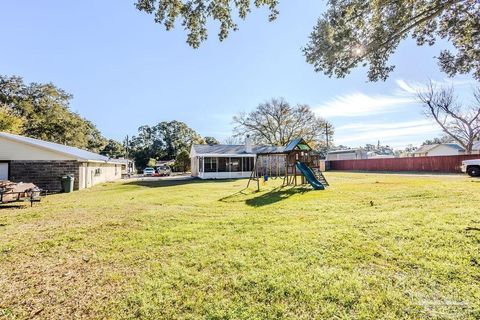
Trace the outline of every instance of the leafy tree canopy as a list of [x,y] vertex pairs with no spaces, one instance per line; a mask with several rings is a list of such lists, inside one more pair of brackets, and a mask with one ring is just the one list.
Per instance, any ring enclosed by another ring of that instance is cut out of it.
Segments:
[[151,167],[155,167],[157,161],[155,161],[157,160],[153,158],[149,158],[147,162],[147,166]]
[[191,164],[190,160],[190,156],[188,151],[184,149],[179,152],[178,153],[175,159],[175,166],[178,171],[185,172],[190,169],[190,164]]
[[0,107],[0,131],[8,132],[12,133],[17,134],[21,133],[22,129],[23,123],[22,119],[21,119],[13,114],[12,114],[11,110],[8,109],[4,107]]
[[204,137],[204,142],[207,144],[211,145],[215,145],[219,144],[219,142],[216,138],[208,136]]
[[[235,13],[232,11],[237,11],[239,18],[244,20],[251,9],[251,0],[237,0],[233,1],[229,0],[137,0],[136,4],[136,8],[154,16],[155,23],[163,24],[167,31],[174,28],[177,18],[181,24],[187,31],[187,43],[194,48],[198,48],[201,42],[207,39],[208,34],[206,25],[210,19],[220,23],[220,30],[218,34],[220,41],[224,40],[228,36],[230,31],[235,31],[238,27],[234,20]],[[253,0],[254,6],[258,8],[265,6],[270,9],[269,21],[273,21],[277,16],[278,12],[276,8],[278,0]]]
[[327,135],[330,142],[334,132],[333,125],[324,119],[315,115],[308,105],[304,105],[300,104],[295,106],[290,105],[287,101],[282,98],[277,98],[258,105],[256,109],[248,113],[241,113],[233,118],[235,125],[234,132],[237,137],[241,137],[250,134],[255,143],[277,145],[281,146],[296,138],[301,137],[310,143],[313,147],[317,147],[320,142],[326,143]]
[[456,53],[444,49],[438,56],[438,62],[442,70],[450,76],[472,72],[475,78],[480,80],[480,3],[476,0],[394,0],[378,1],[356,0],[329,0],[327,12],[318,21],[310,37],[309,43],[304,50],[307,62],[313,65],[316,71],[320,71],[330,76],[343,77],[358,65],[369,66],[368,77],[371,81],[385,80],[394,67],[388,63],[388,59],[402,40],[410,36],[415,39],[418,45],[432,45],[440,38],[449,40],[456,49]]
[[[370,81],[385,80],[394,67],[388,63],[389,56],[394,53],[400,42],[410,36],[415,39],[418,45],[432,45],[439,39],[445,39],[453,45],[456,52],[442,50],[437,57],[441,69],[450,76],[472,72],[474,77],[480,81],[480,2],[476,0],[390,0],[380,1],[358,0],[329,0],[327,10],[319,19],[310,36],[310,41],[303,50],[307,62],[311,64],[317,72],[322,72],[329,76],[344,77],[356,66],[369,66],[368,77]],[[201,43],[207,39],[207,25],[211,19],[220,23],[219,40],[225,39],[231,30],[237,30],[237,25],[234,21],[236,11],[239,18],[244,19],[253,7],[250,0],[137,0],[136,5],[137,9],[152,15],[156,23],[163,24],[167,30],[171,30],[178,19],[187,32],[187,43],[197,49]],[[269,21],[274,20],[278,14],[277,8],[279,0],[254,0],[254,7],[268,7],[270,11]]]
[[182,122],[178,121],[165,121],[151,127],[146,125],[138,128],[138,135],[132,138],[129,147],[130,153],[135,160],[137,167],[141,168],[145,166],[149,158],[168,160],[175,159],[178,153],[182,150],[190,150],[192,143],[203,143],[204,141],[199,134]]
[[156,133],[163,143],[165,153],[167,158],[172,159],[176,157],[179,151],[184,150],[184,149],[189,150],[192,144],[197,143],[203,143],[202,137],[198,133],[182,122],[173,120],[175,121],[163,122],[159,123],[156,127]]
[[100,150],[100,154],[107,156],[111,158],[118,158],[125,157],[125,149],[124,145],[123,145],[117,141],[112,139],[109,139],[104,147]]
[[71,95],[50,83],[46,84],[37,83],[25,84],[22,78],[15,76],[9,77],[0,75],[0,125],[0,130],[16,133],[35,138],[73,146],[97,152],[106,144],[106,140],[101,134],[94,124],[69,109]]

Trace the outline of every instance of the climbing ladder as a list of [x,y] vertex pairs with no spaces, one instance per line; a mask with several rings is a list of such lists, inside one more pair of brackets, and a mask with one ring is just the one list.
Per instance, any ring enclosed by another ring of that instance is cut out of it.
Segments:
[[329,186],[329,184],[322,172],[317,168],[314,168],[312,171],[314,172],[316,177],[319,181],[321,183],[325,186]]

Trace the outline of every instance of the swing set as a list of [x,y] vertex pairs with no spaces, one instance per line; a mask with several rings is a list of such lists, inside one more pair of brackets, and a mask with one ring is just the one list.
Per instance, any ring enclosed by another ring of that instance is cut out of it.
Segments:
[[277,151],[257,153],[255,159],[254,166],[247,184],[247,189],[252,181],[256,181],[257,185],[257,190],[260,191],[260,178],[266,182],[270,178],[274,179],[283,178],[282,186],[287,186],[291,185],[295,186],[309,184],[316,190],[323,190],[329,184],[320,170],[320,156],[314,153],[312,149],[302,138],[292,140],[284,148]]

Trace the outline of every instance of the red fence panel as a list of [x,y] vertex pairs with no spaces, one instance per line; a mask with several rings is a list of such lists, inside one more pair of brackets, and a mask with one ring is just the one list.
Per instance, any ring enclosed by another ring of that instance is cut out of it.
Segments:
[[457,173],[461,172],[460,168],[462,160],[475,159],[480,159],[480,155],[443,156],[413,157],[397,158],[368,159],[348,160],[339,160],[329,161],[329,170],[362,171],[398,171],[426,172]]

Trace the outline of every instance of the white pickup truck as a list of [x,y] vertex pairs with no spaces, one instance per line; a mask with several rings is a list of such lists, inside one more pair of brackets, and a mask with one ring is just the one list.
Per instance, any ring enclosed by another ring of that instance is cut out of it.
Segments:
[[480,159],[476,159],[472,160],[468,160],[462,161],[461,170],[463,172],[467,173],[469,176],[474,177],[480,177]]

